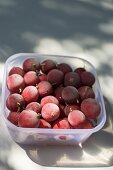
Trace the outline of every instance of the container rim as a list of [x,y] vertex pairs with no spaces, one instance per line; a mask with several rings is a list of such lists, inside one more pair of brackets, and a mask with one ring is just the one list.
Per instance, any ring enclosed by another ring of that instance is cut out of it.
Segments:
[[21,56],[22,54],[22,56],[31,55],[31,58],[36,57],[38,55],[39,56],[43,56],[41,57],[46,56],[56,57],[60,57],[63,58],[61,57],[70,58],[74,58],[72,59],[76,58],[83,61],[88,63],[94,70],[95,74],[97,75],[94,65],[87,60],[76,55],[78,55],[77,53],[75,56],[71,55],[66,55],[60,54],[62,55],[58,54],[51,54],[41,53],[35,52],[37,53],[17,53],[13,55],[12,55],[6,60],[5,65],[7,65],[9,61],[10,62],[12,60],[17,58]]

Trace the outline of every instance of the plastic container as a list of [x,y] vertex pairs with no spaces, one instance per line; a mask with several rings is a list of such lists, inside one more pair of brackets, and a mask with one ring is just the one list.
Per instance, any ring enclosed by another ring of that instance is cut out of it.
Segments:
[[[71,145],[83,143],[85,141],[94,133],[98,131],[104,126],[106,119],[106,113],[103,98],[100,87],[96,71],[92,64],[85,60],[77,57],[64,56],[56,55],[49,55],[33,53],[19,53],[21,54],[16,54],[8,58],[5,64],[4,78],[3,82],[2,91],[2,111],[5,122],[11,136],[14,141],[19,144],[28,145]],[[101,106],[101,113],[97,121],[97,126],[91,129],[52,129],[32,128],[25,128],[17,127],[7,120],[7,117],[9,113],[9,111],[6,107],[6,100],[9,94],[9,92],[6,85],[6,81],[9,70],[14,66],[22,66],[23,61],[28,58],[35,58],[40,62],[46,59],[50,59],[54,60],[58,63],[64,62],[70,64],[72,68],[80,67],[84,67],[95,75],[96,81],[93,88],[95,93],[96,99],[100,104]]]

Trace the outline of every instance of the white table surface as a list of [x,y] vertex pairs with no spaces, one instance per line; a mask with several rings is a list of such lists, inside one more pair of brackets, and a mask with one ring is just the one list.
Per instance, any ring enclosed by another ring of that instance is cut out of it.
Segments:
[[[113,106],[113,45],[113,22],[112,18],[113,14],[113,0],[107,1],[92,1],[88,0],[84,1],[73,1],[63,0],[59,1],[55,0],[51,1],[49,0],[35,1],[1,0],[0,3],[0,95],[2,85],[4,64],[7,58],[11,55],[21,52],[36,52],[54,54],[70,55],[75,56],[77,54],[82,58],[86,59],[94,65],[97,71],[102,91],[107,103],[107,112],[112,112]],[[79,170],[84,169],[87,169],[88,165],[90,170],[102,169],[111,170],[113,169],[113,143],[112,134],[109,130],[111,127],[100,132],[91,137],[84,145],[82,149],[78,147],[63,147],[59,149],[58,147],[44,148],[27,148],[27,153],[11,139],[3,120],[1,118],[0,127],[0,170],[41,170],[47,169],[49,170],[62,169],[67,169],[69,170],[75,168]],[[112,126],[112,117],[109,120]],[[93,143],[96,138],[98,140]],[[32,161],[29,157],[30,157],[34,160]],[[2,115],[2,109],[0,113]]]

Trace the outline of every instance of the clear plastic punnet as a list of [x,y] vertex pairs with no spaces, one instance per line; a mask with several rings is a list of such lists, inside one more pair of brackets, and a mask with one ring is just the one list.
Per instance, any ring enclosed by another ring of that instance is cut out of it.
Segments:
[[[86,141],[91,135],[100,130],[101,130],[104,125],[106,121],[106,114],[103,97],[99,83],[96,71],[93,65],[87,61],[78,57],[67,56],[57,55],[50,55],[34,53],[20,53],[12,56],[8,58],[5,64],[4,71],[4,78],[2,86],[2,112],[5,123],[12,138],[16,143],[26,145],[71,145],[80,144]],[[9,70],[13,67],[16,66],[20,66],[21,68],[23,61],[28,58],[34,58],[40,62],[41,62],[47,59],[51,59],[57,62],[58,63],[67,63],[74,69],[78,67],[85,67],[86,69],[94,74],[96,81],[93,88],[95,93],[96,100],[100,103],[101,108],[101,112],[97,120],[97,126],[91,129],[60,129],[30,128],[26,128],[18,127],[11,123],[7,118],[8,115],[10,111],[7,109],[6,104],[6,100],[10,92],[7,88],[6,82]]]

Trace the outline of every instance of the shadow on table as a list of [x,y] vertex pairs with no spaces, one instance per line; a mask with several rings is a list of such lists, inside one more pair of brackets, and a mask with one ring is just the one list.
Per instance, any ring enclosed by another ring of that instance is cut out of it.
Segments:
[[10,164],[8,160],[11,154],[12,143],[10,139],[11,139],[9,136],[8,131],[7,133],[7,129],[4,129],[7,127],[4,127],[3,123],[2,125],[2,119],[0,122],[0,170],[15,170],[15,168]]
[[61,1],[53,0],[55,1],[47,0],[41,0],[37,1],[33,0],[32,1],[22,0],[24,1],[16,0],[5,0],[0,2],[0,61],[4,62],[9,56],[15,53],[24,52],[34,52],[35,47],[40,45],[40,40],[44,38],[51,39],[61,42],[65,44],[65,40],[69,39],[75,42],[77,41],[79,46],[84,49],[92,49],[100,46],[101,43],[108,41],[113,42],[112,34],[109,30],[109,26],[112,19],[113,13],[112,4],[113,6],[113,1],[109,1],[105,3],[101,1],[73,1],[69,2],[68,0],[59,0]]
[[0,169],[3,170],[16,170],[14,168],[7,164],[8,163],[0,160]]
[[85,142],[82,145],[78,146],[79,145],[73,146],[40,146],[42,147],[35,146],[37,147],[23,146],[24,150],[25,148],[26,153],[30,159],[36,163],[44,166],[63,167],[106,167],[113,166],[113,109],[111,103],[105,98],[104,97],[107,115],[107,120],[105,125],[102,130],[94,134]]
[[[67,39],[77,43],[80,48],[89,50],[92,49],[99,48],[103,42],[108,42],[113,43],[112,30],[110,32],[110,28],[112,28],[113,4],[113,0],[109,1],[97,1],[99,0],[91,1],[81,1],[57,0],[41,0],[37,1],[33,0],[32,1],[22,0],[24,1],[16,0],[5,0],[0,2],[0,63],[4,63],[9,56],[15,53],[24,52],[34,52],[35,47],[40,46],[40,41],[44,39],[51,39],[63,44],[67,43]],[[113,125],[113,119],[112,115],[113,111],[111,107],[112,104],[105,98],[106,107],[107,113],[107,120],[103,130],[93,135],[83,144],[82,148],[78,146],[70,146],[66,147],[66,146],[61,147],[55,146],[39,148],[26,148],[26,152],[29,157],[35,162],[41,165],[48,166],[80,167],[99,166],[113,166]],[[10,152],[11,144],[8,143],[7,138],[3,138],[4,133],[0,135],[0,136],[3,141],[0,141],[0,151],[2,150],[7,154],[6,158],[11,154]],[[104,76],[105,74],[112,75],[112,70],[109,63],[105,63],[101,62],[101,65],[97,71],[100,75]],[[7,169],[11,169],[6,160],[6,164],[2,160],[0,156],[1,165]],[[73,51],[74,47],[69,44],[66,46]],[[3,142],[6,141],[6,144]]]

